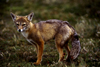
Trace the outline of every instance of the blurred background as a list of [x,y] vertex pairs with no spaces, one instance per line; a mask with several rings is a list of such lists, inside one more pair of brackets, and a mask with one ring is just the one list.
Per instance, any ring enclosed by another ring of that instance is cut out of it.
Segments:
[[[80,37],[81,47],[81,51],[79,57],[71,63],[62,63],[64,62],[57,63],[57,61],[59,57],[57,50],[54,50],[57,48],[54,46],[54,42],[55,41],[51,40],[48,42],[46,44],[44,48],[43,59],[41,64],[39,67],[45,66],[45,67],[49,66],[50,67],[67,67],[65,66],[72,67],[99,67],[100,65],[100,0],[0,0],[0,67],[34,67],[33,62],[36,61],[36,50],[34,46],[29,44],[22,35],[18,32],[17,31],[15,26],[10,16],[10,12],[12,12],[18,15],[22,15],[24,16],[30,13],[30,12],[34,12],[34,17],[32,21],[34,23],[36,23],[40,21],[51,19],[57,19],[65,21],[67,21],[75,28],[78,33],[78,34]],[[66,52],[67,51],[65,49],[64,52]],[[69,45],[71,45],[70,42]],[[64,53],[66,54],[68,53]]]

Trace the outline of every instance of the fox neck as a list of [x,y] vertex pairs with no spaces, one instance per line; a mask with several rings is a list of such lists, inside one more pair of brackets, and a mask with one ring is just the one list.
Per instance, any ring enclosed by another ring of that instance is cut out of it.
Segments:
[[24,32],[29,32],[33,27],[34,25],[31,21],[29,24],[29,28]]
[[30,25],[29,29],[31,29],[34,25],[31,21],[30,24],[28,25]]

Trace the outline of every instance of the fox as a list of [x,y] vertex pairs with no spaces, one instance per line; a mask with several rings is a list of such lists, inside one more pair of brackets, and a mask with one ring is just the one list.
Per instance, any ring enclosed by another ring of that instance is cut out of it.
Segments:
[[[73,27],[68,23],[70,22],[54,19],[47,20],[45,21],[41,21],[37,23],[32,23],[32,18],[33,20],[34,13],[32,12],[29,14],[25,16],[20,16],[15,14],[11,12],[10,14],[13,21],[17,29],[17,31],[18,31],[25,37],[28,42],[34,45],[35,45],[36,48],[37,58],[36,62],[34,62],[34,65],[39,65],[41,63],[42,59],[43,51],[45,42],[51,39],[54,39],[56,46],[57,49],[59,54],[59,58],[58,62],[63,61],[64,59],[64,55],[65,57],[63,50],[63,48],[65,48],[67,52],[67,56],[66,61],[73,60],[77,58],[79,54],[81,49],[79,37],[77,33]],[[72,45],[71,50],[68,45],[68,44],[70,40]]]

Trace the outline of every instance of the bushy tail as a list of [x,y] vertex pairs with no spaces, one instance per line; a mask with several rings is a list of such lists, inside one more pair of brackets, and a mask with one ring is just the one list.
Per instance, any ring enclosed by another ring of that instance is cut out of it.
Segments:
[[79,38],[76,32],[75,32],[72,38],[72,47],[70,53],[70,57],[72,60],[76,59],[79,54],[81,48]]

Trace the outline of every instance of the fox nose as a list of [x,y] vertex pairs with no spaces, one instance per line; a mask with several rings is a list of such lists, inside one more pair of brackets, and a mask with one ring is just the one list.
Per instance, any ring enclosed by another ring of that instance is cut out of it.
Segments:
[[18,32],[23,32],[23,29],[18,29]]
[[20,32],[21,32],[21,29],[17,30]]

